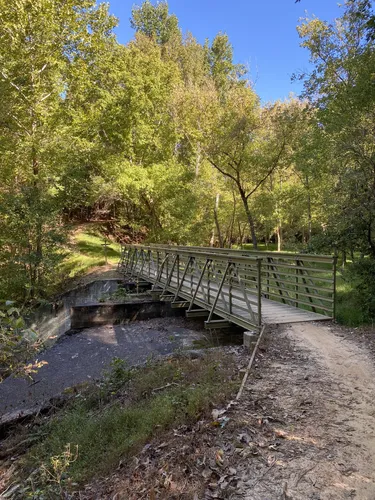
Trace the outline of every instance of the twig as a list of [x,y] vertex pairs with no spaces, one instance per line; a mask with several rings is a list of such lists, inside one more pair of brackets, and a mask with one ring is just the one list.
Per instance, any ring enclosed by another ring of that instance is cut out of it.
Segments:
[[265,329],[265,325],[263,325],[259,336],[253,351],[248,365],[241,384],[240,388],[236,397],[237,402],[240,398],[242,394],[245,385],[256,354],[259,345],[263,334]]
[[316,462],[313,466],[307,469],[300,475],[295,484],[295,486],[296,488],[302,478],[308,473],[314,469],[317,465],[317,463]]
[[266,476],[271,469],[273,468],[276,463],[276,461],[275,459],[271,466],[261,475],[257,478],[255,482],[253,483],[252,488],[254,488],[257,483]]
[[153,389],[152,392],[160,391],[161,390],[171,387],[173,385],[179,386],[179,384],[174,382],[170,383],[168,383],[164,386],[157,388]]

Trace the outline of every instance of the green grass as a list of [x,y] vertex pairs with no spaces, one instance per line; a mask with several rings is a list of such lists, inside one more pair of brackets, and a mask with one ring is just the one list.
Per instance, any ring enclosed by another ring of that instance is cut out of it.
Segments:
[[[269,244],[262,243],[258,243],[257,248],[258,246],[257,251],[268,251],[277,252],[278,248],[278,247],[277,243],[267,243]],[[238,245],[233,245],[233,249],[241,250],[254,250],[253,245],[254,244],[249,243],[248,244]],[[282,249],[282,253],[298,253],[300,250],[297,246],[293,247],[286,245]]]
[[[96,476],[106,474],[115,469],[121,459],[124,464],[147,443],[170,429],[182,424],[190,424],[200,419],[214,406],[222,404],[238,388],[239,380],[235,361],[230,355],[218,353],[207,353],[205,357],[193,360],[184,358],[169,360],[137,369],[127,370],[121,361],[115,361],[113,372],[99,389],[91,387],[84,389],[75,397],[75,401],[39,429],[40,435],[44,436],[39,443],[32,448],[24,460],[23,476],[38,467],[48,473],[40,476],[38,480],[33,476],[34,489],[37,481],[39,492],[63,487],[69,489],[71,482],[81,484]],[[65,467],[61,466],[68,445],[72,451],[78,449],[77,460],[68,460]],[[32,487],[25,476],[22,483],[25,493]],[[65,471],[61,475],[61,467]],[[52,480],[57,477],[60,481]]]
[[[273,243],[270,243],[266,245],[265,243],[258,243],[258,247],[257,251],[277,251],[277,244]],[[244,250],[254,250],[253,245],[253,244],[248,243],[250,244],[237,245],[233,245],[233,249]]]
[[354,327],[369,324],[365,316],[362,305],[358,303],[358,299],[354,287],[353,283],[343,278],[342,274],[338,270],[337,274],[336,291],[336,318],[337,322],[345,326]]
[[[105,240],[104,236],[100,233],[99,229],[92,229],[88,230],[83,230],[74,234],[69,249],[69,254],[61,266],[61,273],[67,277],[72,278],[88,272],[93,268],[106,265],[104,249],[103,244]],[[120,258],[120,244],[110,241],[107,250],[107,256],[108,264],[117,264]]]

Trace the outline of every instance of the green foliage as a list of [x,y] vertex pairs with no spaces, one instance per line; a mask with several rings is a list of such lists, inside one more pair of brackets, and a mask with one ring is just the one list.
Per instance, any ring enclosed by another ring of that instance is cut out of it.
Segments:
[[331,24],[322,21],[316,18],[304,21],[299,28],[300,35],[303,40],[302,45],[309,50],[314,67],[310,75],[305,76],[305,94],[317,110],[317,118],[320,128],[321,145],[324,150],[324,158],[328,175],[327,184],[321,184],[326,203],[325,224],[339,242],[342,249],[353,247],[366,254],[375,255],[374,230],[375,213],[374,178],[374,149],[373,126],[375,107],[375,96],[373,83],[374,51],[374,40],[368,37],[369,22],[374,18],[370,2],[366,1],[350,1],[345,3],[343,16]]
[[114,358],[110,364],[110,370],[106,373],[104,385],[106,390],[113,391],[117,391],[133,378],[133,371],[127,367],[127,362],[120,358]]
[[[18,299],[33,300],[45,295],[54,278],[54,271],[62,255],[60,251],[64,230],[62,212],[69,203],[73,183],[70,174],[79,162],[82,167],[90,161],[87,146],[82,148],[82,142],[90,137],[82,135],[82,123],[77,127],[77,121],[90,100],[92,107],[98,100],[98,68],[104,66],[97,63],[113,40],[111,31],[116,24],[104,5],[96,6],[93,0],[75,1],[19,0],[16,7],[8,2],[0,1],[2,32],[0,39],[0,89],[2,96],[0,111],[2,118],[0,126],[0,220],[1,248],[0,281],[2,292]],[[77,141],[77,128],[80,136],[79,154],[69,152]],[[89,114],[84,119],[90,118],[94,126],[94,117]],[[14,283],[11,279],[12,274],[17,277]]]
[[137,6],[133,8],[132,13],[131,24],[132,28],[143,33],[149,37],[155,39],[160,44],[164,44],[174,39],[178,39],[181,35],[178,26],[178,18],[174,15],[170,15],[167,2],[159,2],[154,6],[149,0],[145,0],[141,6]]
[[3,379],[11,374],[14,376],[22,376],[31,378],[45,362],[36,361],[32,363],[27,361],[42,347],[37,338],[37,334],[33,330],[27,329],[24,319],[19,308],[18,309],[12,301],[6,301],[0,304],[0,384]]
[[[0,0],[2,31],[0,39],[0,115],[0,298],[13,298],[30,304],[55,292],[63,278],[105,263],[100,242],[82,241],[69,248],[67,230],[72,220],[92,219],[109,221],[119,238],[154,242],[229,246],[249,243],[277,244],[277,249],[320,248],[329,254],[333,250],[375,256],[374,136],[375,98],[373,69],[375,62],[374,13],[369,0],[347,1],[341,17],[331,24],[316,18],[303,20],[298,29],[304,47],[311,53],[312,73],[300,76],[305,82],[304,101],[295,99],[262,105],[246,75],[246,70],[233,60],[233,49],[227,34],[221,33],[201,45],[190,32],[182,36],[176,16],[170,13],[166,2],[154,3],[148,0],[133,8],[131,22],[136,34],[128,45],[120,45],[112,32],[118,21],[108,13],[108,4],[98,4],[93,0],[17,0],[17,8],[10,2]],[[110,263],[117,257],[117,250],[108,250]]]
[[347,270],[344,274],[344,278],[351,283],[353,291],[352,293],[357,311],[360,311],[363,321],[367,323],[373,323],[375,319],[375,261],[371,258],[367,258],[365,259],[360,259],[348,266]]

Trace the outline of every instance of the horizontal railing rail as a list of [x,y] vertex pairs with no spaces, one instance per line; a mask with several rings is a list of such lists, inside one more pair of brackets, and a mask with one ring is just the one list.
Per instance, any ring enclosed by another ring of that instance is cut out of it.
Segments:
[[188,302],[188,313],[193,311],[197,306],[208,311],[206,325],[214,324],[216,315],[247,328],[251,325],[255,328],[261,328],[261,260],[256,257],[250,257],[239,254],[227,255],[221,252],[209,251],[186,247],[133,245],[123,247],[122,269],[125,273],[137,279],[144,279],[153,283],[153,290],[161,292],[161,297],[175,303],[183,299]]
[[237,250],[206,247],[188,247],[169,245],[153,245],[153,247],[160,248],[164,250],[177,248],[181,251],[197,252],[207,254],[214,251],[217,255],[254,257],[262,259],[262,265],[261,284],[263,292],[263,297],[299,308],[327,315],[335,318],[336,257],[331,255],[322,255],[299,253],[280,252],[245,250],[241,249]]
[[332,256],[288,253],[284,252],[262,252],[202,247],[187,247],[171,245],[130,245],[124,247],[121,266],[126,273],[138,279],[144,279],[153,283],[155,289],[161,290],[164,297],[173,295],[173,302],[183,299],[189,301],[189,310],[193,309],[193,304],[209,310],[208,323],[215,313],[230,321],[233,316],[239,317],[237,324],[241,324],[241,318],[245,317],[243,324],[260,327],[262,320],[262,299],[280,303],[333,318],[335,314],[336,259]]

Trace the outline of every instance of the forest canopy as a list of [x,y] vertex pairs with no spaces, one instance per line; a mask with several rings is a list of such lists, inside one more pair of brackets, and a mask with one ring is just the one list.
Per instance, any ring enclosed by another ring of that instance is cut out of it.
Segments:
[[66,242],[72,222],[100,220],[118,241],[141,241],[199,245],[231,246],[251,242],[254,248],[274,241],[279,249],[348,254],[352,259],[368,257],[371,266],[375,255],[375,145],[374,140],[375,106],[374,14],[369,0],[346,0],[341,17],[331,23],[316,18],[304,19],[298,28],[302,46],[310,53],[312,72],[294,77],[304,80],[304,95],[281,102],[261,103],[245,67],[234,62],[232,44],[224,32],[201,45],[191,33],[182,33],[178,20],[165,2],[154,4],[147,0],[132,10],[131,24],[135,36],[127,45],[119,44],[114,33],[117,22],[104,3],[99,5],[93,0],[0,0],[0,117],[0,297],[28,301],[46,296],[58,281],[59,266],[69,251]]

